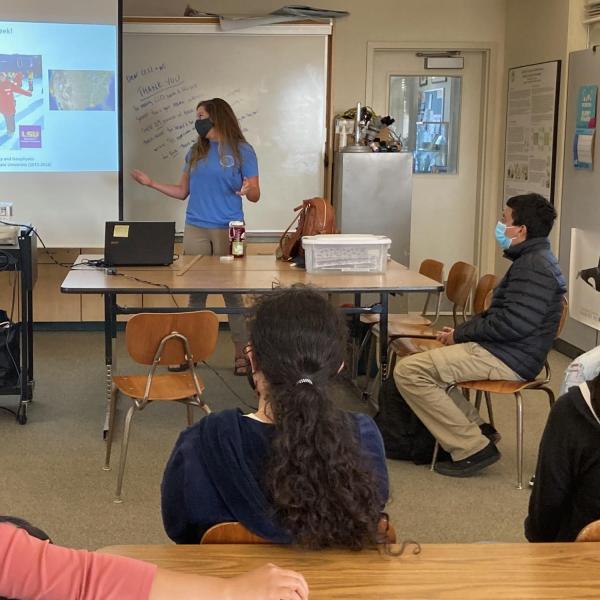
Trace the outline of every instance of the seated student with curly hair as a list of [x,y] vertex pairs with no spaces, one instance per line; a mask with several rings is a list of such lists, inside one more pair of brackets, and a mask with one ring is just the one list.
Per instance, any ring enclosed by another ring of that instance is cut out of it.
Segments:
[[330,387],[343,366],[346,346],[346,325],[342,315],[319,294],[307,288],[295,287],[266,294],[257,303],[252,321],[248,356],[252,370],[252,384],[258,394],[258,411],[245,415],[236,408],[208,415],[180,435],[166,468],[162,485],[162,514],[166,532],[176,543],[197,543],[208,528],[220,522],[239,521],[255,534],[275,543],[295,543],[312,548],[334,547],[360,548],[374,542],[379,519],[388,497],[388,483],[383,443],[376,425],[368,415],[350,413],[336,407],[330,396]]
[[228,579],[181,573],[159,568],[152,564],[126,557],[66,548],[52,544],[47,534],[22,519],[0,516],[0,600],[170,600],[174,598],[193,600],[227,600],[234,598],[241,600],[262,600],[273,597],[292,600],[308,600],[308,588],[304,579],[300,574],[271,565],[267,565],[242,575]]

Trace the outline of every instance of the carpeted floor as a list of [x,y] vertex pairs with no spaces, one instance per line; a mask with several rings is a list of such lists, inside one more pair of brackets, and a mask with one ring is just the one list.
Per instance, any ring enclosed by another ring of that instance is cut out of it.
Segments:
[[[6,412],[0,411],[0,455],[2,462],[0,490],[0,514],[20,515],[48,531],[57,543],[93,549],[111,544],[168,542],[160,518],[159,486],[163,469],[179,431],[186,426],[185,409],[179,406],[154,404],[135,416],[125,478],[123,505],[113,504],[122,420],[128,400],[124,399],[118,417],[118,430],[113,455],[113,471],[102,471],[105,445],[101,435],[104,414],[103,334],[87,332],[36,332],[35,337],[35,391],[27,425],[21,426]],[[495,397],[494,408],[497,427],[504,436],[499,446],[503,459],[479,476],[468,479],[451,479],[430,472],[427,467],[394,461],[388,461],[392,495],[388,510],[399,537],[428,542],[523,541],[522,522],[526,514],[529,491],[515,489],[516,469],[515,412],[514,401],[511,397]],[[204,368],[202,374],[206,383],[206,399],[214,411],[253,402],[253,395],[245,379],[232,375],[232,349],[228,332],[221,332],[218,350],[209,362],[233,391],[229,390],[216,374]],[[525,475],[527,480],[535,467],[537,447],[548,409],[545,393],[525,392]],[[352,388],[342,385],[336,391],[336,400],[347,409],[369,411]],[[553,386],[556,391],[569,358],[552,351]],[[136,370],[126,357],[120,334],[119,367],[122,372]],[[0,396],[0,404],[15,407],[14,398]]]

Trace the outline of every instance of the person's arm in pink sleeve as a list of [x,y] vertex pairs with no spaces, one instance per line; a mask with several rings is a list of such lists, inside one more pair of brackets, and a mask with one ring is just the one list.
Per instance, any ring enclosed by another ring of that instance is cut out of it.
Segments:
[[0,524],[0,595],[23,600],[93,600],[99,598],[110,600],[148,600],[157,568],[151,564],[122,557],[65,548],[42,541],[9,524]]
[[27,532],[7,523],[0,523],[0,596],[22,600],[138,600],[246,600],[308,600],[308,587],[302,575],[290,570],[284,570],[272,565],[266,565],[245,574],[227,579],[179,573],[159,568],[149,563],[119,556],[64,548],[30,536]]

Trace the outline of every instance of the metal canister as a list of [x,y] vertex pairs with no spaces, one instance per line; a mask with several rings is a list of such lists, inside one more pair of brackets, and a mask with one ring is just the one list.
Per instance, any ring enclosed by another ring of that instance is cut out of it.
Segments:
[[244,257],[245,225],[243,221],[231,221],[229,224],[229,230],[230,252],[234,257]]

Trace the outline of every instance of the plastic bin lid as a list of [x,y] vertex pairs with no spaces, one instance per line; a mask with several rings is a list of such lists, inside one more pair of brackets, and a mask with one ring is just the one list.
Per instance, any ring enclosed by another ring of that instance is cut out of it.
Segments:
[[391,244],[391,239],[385,236],[369,234],[318,234],[320,235],[308,236],[302,236],[302,244],[322,244],[359,245],[370,244],[376,245],[387,244]]

